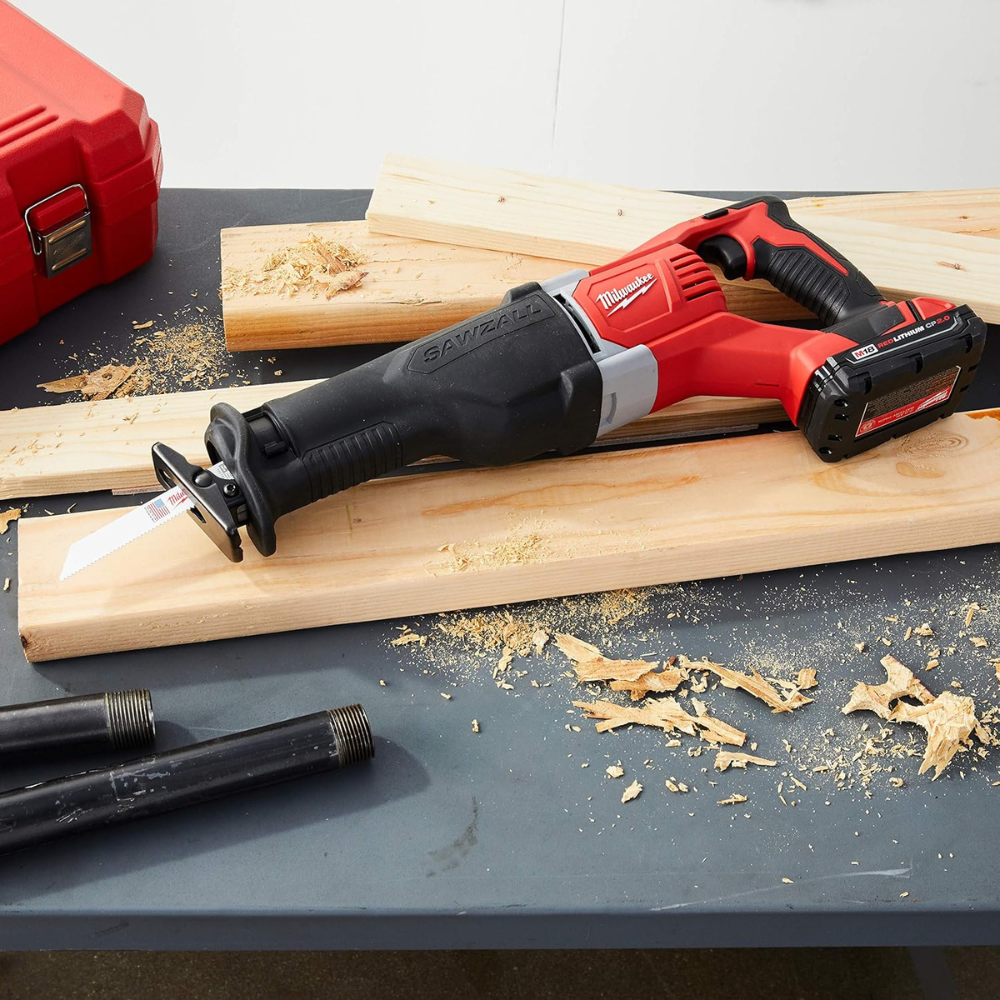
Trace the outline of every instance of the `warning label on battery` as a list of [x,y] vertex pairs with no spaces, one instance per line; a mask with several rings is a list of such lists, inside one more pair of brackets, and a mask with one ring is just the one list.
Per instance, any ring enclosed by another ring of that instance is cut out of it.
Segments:
[[873,400],[866,405],[856,434],[858,438],[941,404],[950,398],[961,370],[960,365],[946,370]]

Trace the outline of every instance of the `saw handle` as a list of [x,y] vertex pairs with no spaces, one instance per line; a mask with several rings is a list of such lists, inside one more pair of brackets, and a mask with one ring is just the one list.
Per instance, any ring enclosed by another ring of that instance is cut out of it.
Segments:
[[245,506],[240,517],[257,549],[266,556],[276,550],[275,521],[285,514],[330,495],[428,457],[447,456],[473,465],[500,465],[523,461],[548,450],[570,453],[591,444],[598,432],[602,401],[602,379],[590,347],[566,311],[535,282],[510,291],[499,307],[389,352],[361,366],[242,414],[226,402],[213,406],[205,444],[213,462],[221,460],[232,473]]
[[771,196],[761,196],[704,215],[703,221],[721,221],[720,231],[704,239],[692,248],[707,260],[720,266],[727,278],[764,279],[785,295],[818,316],[824,326],[830,326],[880,304],[882,297],[872,282],[838,251],[792,219],[785,201]]

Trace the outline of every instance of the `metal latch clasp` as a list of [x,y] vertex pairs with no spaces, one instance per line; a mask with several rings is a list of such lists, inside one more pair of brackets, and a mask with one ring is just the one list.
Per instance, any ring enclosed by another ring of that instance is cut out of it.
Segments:
[[46,277],[52,277],[92,255],[92,238],[90,212],[86,192],[81,184],[72,184],[35,203],[25,211],[24,217],[34,255],[40,259]]

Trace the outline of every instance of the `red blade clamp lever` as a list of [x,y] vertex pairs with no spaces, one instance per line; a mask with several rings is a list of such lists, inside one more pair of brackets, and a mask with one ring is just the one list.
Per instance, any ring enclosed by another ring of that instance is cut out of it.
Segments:
[[[760,196],[673,227],[615,263],[513,288],[497,308],[403,346],[348,372],[245,413],[223,403],[214,405],[206,435],[208,454],[233,478],[194,466],[162,443],[153,447],[154,466],[164,487],[182,484],[197,505],[191,514],[233,561],[242,558],[239,529],[243,525],[263,555],[276,551],[275,521],[284,514],[373,477],[435,454],[474,464],[504,465],[551,451],[567,454],[590,445],[604,433],[693,395],[776,398],[822,460],[836,462],[953,413],[972,381],[986,340],[986,325],[969,308],[926,297],[891,303],[839,252],[793,221],[781,199]],[[821,330],[763,323],[730,312],[710,264],[719,265],[727,278],[763,279],[820,318]]]

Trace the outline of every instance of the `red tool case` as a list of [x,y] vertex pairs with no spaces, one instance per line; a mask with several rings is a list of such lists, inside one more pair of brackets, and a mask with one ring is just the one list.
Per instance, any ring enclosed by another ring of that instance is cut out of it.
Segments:
[[96,285],[111,282],[151,258],[157,237],[157,203],[162,167],[158,128],[148,115],[143,98],[4,1],[0,0],[0,344],[34,325],[41,316]]

